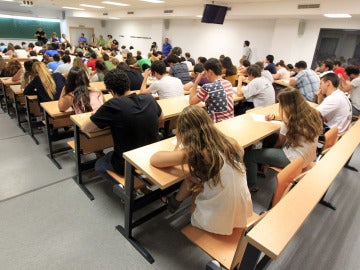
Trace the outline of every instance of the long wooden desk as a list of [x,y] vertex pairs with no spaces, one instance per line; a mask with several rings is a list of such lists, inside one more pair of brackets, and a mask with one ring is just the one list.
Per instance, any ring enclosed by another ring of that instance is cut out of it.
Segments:
[[[157,212],[152,212],[133,222],[133,213],[141,207],[136,202],[132,191],[134,183],[133,181],[134,177],[133,173],[134,168],[139,170],[152,182],[160,188],[159,192],[150,199],[148,203],[159,199],[158,195],[163,196],[169,189],[186,177],[180,166],[159,169],[154,167],[150,164],[150,158],[156,152],[162,150],[167,150],[171,151],[175,148],[174,138],[170,138],[165,140],[129,151],[123,154],[125,161],[125,190],[114,185],[114,192],[120,196],[125,201],[125,217],[124,226],[119,225],[115,227],[151,264],[154,260],[151,254],[132,236],[132,229],[146,221],[162,211],[164,208],[159,208]],[[257,141],[277,131],[281,126],[277,123],[261,121],[255,121],[253,117],[249,114],[245,114],[231,119],[225,120],[214,125],[224,133],[236,139],[240,145],[244,147],[248,146]]]
[[360,121],[357,122],[330,150],[301,180],[273,209],[269,211],[265,217],[247,234],[248,241],[254,246],[266,253],[270,258],[275,259],[280,255],[309,215],[321,199],[339,172],[360,143]]

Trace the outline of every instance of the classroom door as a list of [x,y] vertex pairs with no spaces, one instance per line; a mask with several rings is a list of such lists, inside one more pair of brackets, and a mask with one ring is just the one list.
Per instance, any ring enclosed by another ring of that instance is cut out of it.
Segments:
[[81,35],[83,32],[88,41],[91,39],[92,35],[94,32],[94,28],[90,28],[74,27],[69,27],[69,35],[70,41],[73,46],[77,46],[78,44],[78,40]]

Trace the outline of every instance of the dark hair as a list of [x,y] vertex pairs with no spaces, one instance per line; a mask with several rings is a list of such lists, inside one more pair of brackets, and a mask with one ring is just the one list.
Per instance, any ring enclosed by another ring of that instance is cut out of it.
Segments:
[[185,57],[190,57],[190,53],[188,52],[186,52],[185,55]]
[[131,50],[135,48],[132,46],[129,47],[130,51]]
[[359,67],[352,65],[351,65],[345,68],[346,75],[347,74],[349,76],[353,74],[354,75],[359,75]]
[[96,53],[95,52],[91,52],[90,56],[92,59],[96,59],[97,57]]
[[326,67],[330,70],[333,70],[334,63],[333,62],[329,60],[324,60],[322,64],[326,65],[324,66]]
[[28,48],[34,48],[35,47],[33,43],[29,43],[28,46]]
[[74,91],[73,106],[79,108],[82,113],[89,112],[93,111],[90,103],[89,91],[87,86],[85,85],[79,85],[81,86],[77,86]]
[[247,70],[247,74],[252,76],[256,78],[259,77],[261,77],[261,71],[258,65],[252,65],[248,67]]
[[246,60],[243,60],[242,66],[243,65],[245,67],[249,67],[251,65],[250,61]]
[[331,72],[326,74],[321,77],[321,81],[322,79],[324,82],[331,81],[332,85],[337,88],[339,85],[339,76],[338,78],[337,74]]
[[32,66],[34,62],[35,61],[29,60],[24,62],[24,66],[25,72],[32,72]]
[[58,54],[54,54],[53,56],[53,60],[57,62],[60,61],[60,55]]
[[179,60],[178,56],[177,56],[174,54],[170,54],[166,59],[168,63],[173,63],[175,64],[179,62]]
[[286,67],[284,60],[280,60],[280,61],[276,63],[276,66],[279,66],[287,68]]
[[274,56],[272,55],[267,55],[266,58],[267,61],[268,59],[269,63],[273,63],[274,59]]
[[244,42],[246,46],[249,46],[250,44],[251,43],[247,40],[244,41]]
[[117,66],[117,69],[124,71],[130,71],[130,67],[124,62],[120,62]]
[[336,60],[332,63],[335,65],[341,66],[342,65],[341,61],[337,60]]
[[295,69],[293,68],[295,67],[291,64],[288,64],[286,65],[288,69],[289,70]]
[[62,57],[62,61],[65,63],[70,63],[71,61],[71,59],[69,55],[65,55]]
[[83,85],[87,87],[89,86],[89,80],[87,75],[85,71],[79,67],[72,67],[69,72],[66,80],[65,87],[65,93],[67,94],[74,91],[76,87]]
[[142,56],[141,55],[137,55],[136,58],[137,61],[142,59]]
[[95,63],[95,67],[96,71],[98,71],[99,73],[99,71],[104,73],[105,75],[108,71],[108,70],[104,62],[100,60],[97,60]]
[[182,49],[179,47],[174,47],[171,51],[171,53],[177,55],[175,56],[180,56],[182,53]]
[[125,72],[118,69],[114,69],[110,71],[105,75],[104,81],[107,90],[110,90],[117,94],[121,96],[127,91],[130,89],[130,82],[128,77],[126,73]]
[[299,69],[299,68],[302,69],[306,69],[307,67],[307,63],[304,61],[300,61],[296,63],[295,66],[295,67]]
[[144,63],[143,65],[142,63],[141,69],[144,71],[149,68],[151,67],[146,63]]
[[196,73],[200,73],[204,71],[204,67],[202,63],[199,63],[195,65],[194,68],[194,72]]
[[198,61],[203,64],[207,61],[207,58],[200,56],[199,58],[198,56]]
[[156,60],[158,61],[154,61],[151,66],[151,71],[152,73],[156,72],[161,75],[165,74],[166,72],[166,66],[164,62],[160,60]]
[[237,68],[234,66],[230,57],[224,57],[222,64],[223,68],[225,68],[225,76],[232,76],[236,74],[237,74]]
[[108,61],[110,59],[108,54],[104,53],[103,56],[102,56],[104,61]]
[[79,57],[83,57],[83,52],[78,52],[75,54]]
[[29,52],[29,55],[32,56],[37,56],[37,55],[36,51],[33,51],[33,50]]
[[18,49],[16,50],[21,49],[21,46],[20,45],[16,45],[15,44],[14,49]]
[[212,70],[216,76],[217,74],[218,76],[222,74],[221,69],[222,71],[222,67],[221,64],[219,60],[215,58],[211,58],[207,60],[204,65],[205,70]]

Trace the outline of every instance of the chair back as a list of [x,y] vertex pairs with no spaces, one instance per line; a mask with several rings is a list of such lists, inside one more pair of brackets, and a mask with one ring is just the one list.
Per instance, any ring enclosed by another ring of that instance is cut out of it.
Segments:
[[304,164],[304,159],[300,156],[299,156],[284,168],[277,176],[277,186],[275,191],[274,194],[272,202],[272,207],[274,207],[281,199],[285,194],[284,192],[289,189],[286,188],[293,182],[295,178],[301,174]]

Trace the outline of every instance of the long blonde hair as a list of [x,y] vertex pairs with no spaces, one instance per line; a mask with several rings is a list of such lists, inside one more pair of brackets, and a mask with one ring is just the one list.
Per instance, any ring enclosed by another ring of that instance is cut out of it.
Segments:
[[300,137],[304,138],[307,142],[313,142],[322,132],[323,126],[323,122],[319,111],[310,106],[303,96],[300,94],[298,90],[290,87],[283,90],[278,96],[280,114],[285,123],[287,127],[286,140],[287,145],[291,146],[296,147],[301,145],[300,141]]
[[[220,171],[224,163],[223,156],[230,165],[238,171],[243,172],[240,162],[242,162],[242,153],[240,147],[237,143],[232,143],[228,137],[226,136],[215,127],[205,110],[197,106],[187,106],[179,116],[177,122],[177,127],[178,137],[184,147],[185,153],[184,163],[187,161],[189,168],[190,174],[198,178],[199,182],[193,189],[193,191],[197,191],[201,189],[206,181],[211,181],[209,185],[216,186],[220,183],[221,185]],[[204,151],[205,150],[210,161],[210,163],[205,160]]]
[[33,71],[38,75],[47,94],[52,101],[56,92],[56,86],[55,82],[52,77],[51,74],[45,64],[41,62],[37,62],[33,63]]

